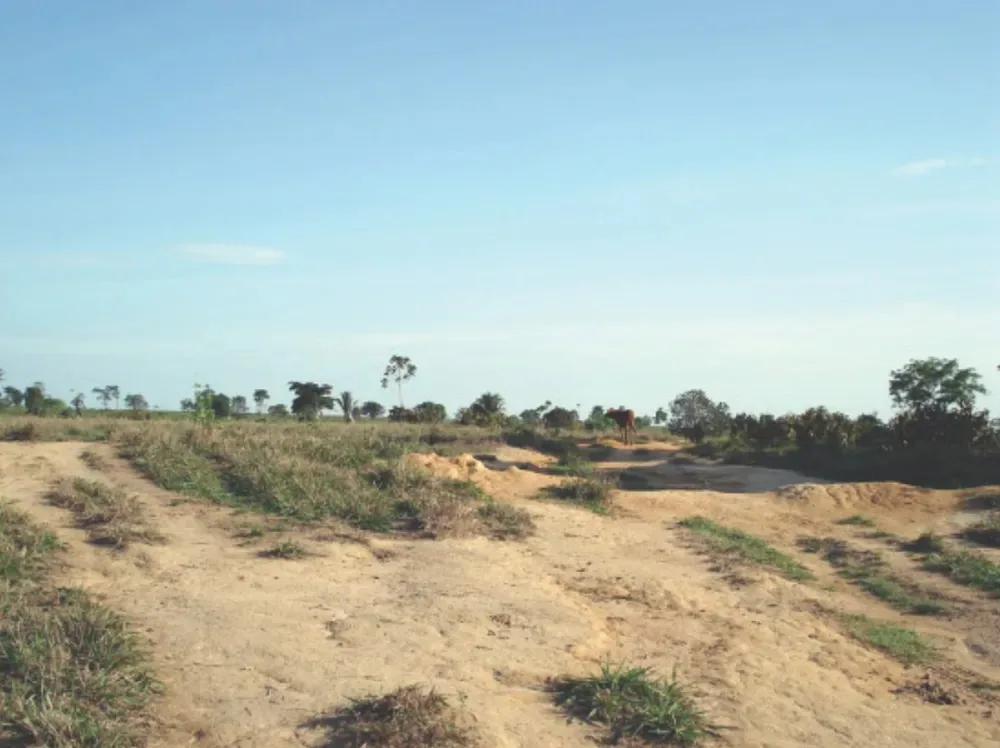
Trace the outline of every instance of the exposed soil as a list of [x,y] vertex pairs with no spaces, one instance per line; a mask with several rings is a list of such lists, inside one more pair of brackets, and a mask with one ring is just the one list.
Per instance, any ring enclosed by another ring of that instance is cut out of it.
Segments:
[[[0,443],[0,495],[49,525],[70,545],[63,581],[83,587],[132,618],[150,640],[165,693],[158,704],[153,746],[320,746],[323,735],[302,725],[355,697],[383,693],[420,681],[465,704],[487,746],[545,748],[586,746],[594,732],[557,714],[542,690],[547,677],[590,673],[606,658],[650,666],[695,685],[714,721],[726,725],[725,744],[739,748],[873,746],[923,748],[1000,746],[1000,728],[991,690],[973,687],[977,682],[1000,681],[1000,660],[987,643],[995,638],[998,602],[921,573],[907,555],[879,540],[864,540],[864,529],[833,524],[853,511],[872,515],[887,530],[909,533],[952,521],[960,497],[893,484],[831,485],[783,471],[672,462],[668,445],[640,445],[639,453],[614,455],[604,468],[644,470],[652,481],[704,480],[699,488],[658,486],[615,493],[619,512],[610,517],[537,497],[539,490],[562,479],[515,465],[552,463],[529,450],[499,451],[493,461],[418,455],[408,458],[443,476],[472,479],[494,497],[530,510],[538,532],[522,543],[474,539],[417,540],[372,537],[334,527],[239,533],[241,525],[265,521],[162,491],[137,475],[105,445]],[[876,544],[895,569],[961,602],[950,619],[905,616],[870,598],[794,545],[799,534],[830,535]],[[70,515],[44,499],[52,482],[66,476],[109,481],[136,493],[163,542],[114,551],[91,545]],[[800,584],[762,569],[742,569],[740,585],[718,572],[675,522],[696,513],[762,537],[817,572],[818,581]],[[832,608],[903,623],[930,635],[944,650],[944,662],[931,668],[908,668],[848,637],[827,610]],[[259,552],[283,538],[293,538],[310,553],[292,560],[260,557]],[[85,448],[102,455],[104,469],[94,470],[80,458]]]

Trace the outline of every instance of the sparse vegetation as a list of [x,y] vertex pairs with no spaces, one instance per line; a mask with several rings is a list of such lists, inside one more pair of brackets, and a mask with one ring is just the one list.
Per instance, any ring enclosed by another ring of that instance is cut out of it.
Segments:
[[878,553],[854,548],[844,541],[830,537],[826,538],[802,538],[798,544],[808,552],[819,554],[838,571],[839,575],[856,583],[860,588],[901,611],[922,615],[942,614],[947,611],[941,603],[923,596],[916,585],[906,583],[888,571],[884,560]]
[[842,525],[852,525],[868,527],[875,527],[875,521],[868,517],[859,514],[855,514],[840,520],[835,524]]
[[78,526],[87,530],[89,540],[95,544],[110,545],[120,549],[137,540],[151,541],[160,540],[160,536],[146,525],[142,507],[137,498],[120,488],[97,481],[79,478],[60,480],[48,496],[55,505],[68,509],[74,514]]
[[892,624],[876,621],[863,615],[850,615],[844,614],[841,618],[848,633],[860,642],[886,653],[905,664],[920,664],[933,659],[935,655],[934,649],[928,641],[918,633],[910,629]]
[[981,554],[971,551],[957,551],[945,549],[928,554],[923,561],[923,567],[928,570],[946,575],[953,581],[959,584],[978,588],[994,596],[1000,596],[1000,565]]
[[332,715],[309,720],[303,727],[324,729],[326,733],[323,745],[329,748],[470,748],[480,744],[473,729],[465,723],[464,715],[451,705],[445,697],[431,689],[416,685],[409,685],[382,696],[353,700],[349,706],[338,709]]
[[743,562],[769,567],[777,570],[792,580],[807,580],[815,577],[812,573],[789,556],[781,552],[763,540],[739,530],[722,526],[705,517],[694,516],[680,520],[679,524],[701,537],[714,552],[734,557]]
[[55,748],[103,748],[107,746],[127,747],[145,745],[143,710],[157,686],[144,651],[125,620],[87,597],[81,590],[52,587],[47,578],[48,564],[60,545],[55,537],[30,523],[25,516],[0,503],[0,623],[0,745],[43,745]]
[[586,722],[602,724],[609,730],[611,742],[632,738],[655,744],[695,746],[704,738],[717,734],[719,728],[711,724],[702,710],[698,708],[688,690],[673,674],[670,680],[659,678],[649,668],[604,664],[599,674],[588,677],[561,677],[548,684],[556,704],[570,716]]

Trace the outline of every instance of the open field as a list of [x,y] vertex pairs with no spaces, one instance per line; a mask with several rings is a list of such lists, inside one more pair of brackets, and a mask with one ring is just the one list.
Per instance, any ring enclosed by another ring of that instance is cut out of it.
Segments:
[[[991,541],[993,488],[942,490],[888,482],[834,483],[781,469],[731,464],[681,453],[681,444],[648,434],[628,450],[611,440],[503,434],[469,427],[235,421],[204,428],[185,420],[82,419],[5,421],[0,453],[0,533],[6,560],[45,546],[47,584],[80,588],[92,604],[125,617],[116,639],[127,654],[120,698],[135,701],[115,715],[100,714],[85,689],[64,689],[46,719],[58,724],[83,713],[126,745],[175,746],[520,746],[546,748],[630,735],[635,744],[759,746],[987,746],[1000,744],[1000,552]],[[9,636],[0,624],[0,667],[19,694],[38,686],[36,674],[13,667]],[[31,613],[38,620],[65,609],[56,596],[33,597]],[[12,735],[28,734],[38,719],[23,707],[7,718]],[[50,625],[35,644],[36,652],[61,646]],[[27,533],[24,522],[52,533],[64,548]],[[16,567],[5,561],[7,591]]]

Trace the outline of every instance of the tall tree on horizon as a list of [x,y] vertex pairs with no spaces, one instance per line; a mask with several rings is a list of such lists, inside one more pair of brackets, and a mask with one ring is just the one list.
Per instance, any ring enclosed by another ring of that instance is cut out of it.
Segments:
[[262,413],[264,411],[264,407],[266,403],[270,398],[268,390],[262,388],[260,389],[256,389],[253,394],[253,398],[256,405],[258,414]]
[[413,378],[417,371],[417,366],[412,362],[410,358],[398,355],[393,355],[390,360],[383,374],[381,381],[381,385],[383,389],[388,388],[390,381],[394,381],[397,385],[400,409],[404,407],[402,393],[402,387],[403,383]]
[[288,388],[295,396],[291,405],[291,412],[303,419],[310,420],[319,417],[324,409],[334,409],[334,401],[332,395],[332,385],[309,382],[291,381]]
[[107,410],[110,402],[113,397],[109,387],[94,387],[91,392],[96,395],[99,401],[103,404],[104,410]]

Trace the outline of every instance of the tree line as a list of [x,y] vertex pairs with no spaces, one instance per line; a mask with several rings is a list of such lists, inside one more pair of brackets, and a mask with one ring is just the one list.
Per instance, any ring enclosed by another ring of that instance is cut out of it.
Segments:
[[[956,359],[933,358],[915,359],[889,373],[889,392],[895,413],[886,421],[873,412],[854,417],[818,405],[798,414],[732,413],[727,403],[714,401],[701,389],[685,391],[650,416],[637,417],[637,428],[659,425],[698,444],[711,440],[727,440],[731,446],[762,450],[793,446],[803,451],[859,449],[896,450],[921,445],[948,445],[977,450],[1000,450],[1000,422],[985,409],[977,408],[977,397],[988,394],[981,374],[972,368],[962,367]],[[400,402],[388,409],[376,400],[358,401],[349,390],[335,395],[331,384],[308,381],[289,381],[291,404],[268,405],[272,395],[265,389],[256,389],[251,396],[255,414],[312,420],[338,411],[347,422],[385,417],[394,422],[438,424],[449,420],[445,405],[428,400],[408,409],[403,402],[403,386],[417,375],[417,367],[407,356],[391,356],[380,382],[384,390],[394,385]],[[516,415],[508,413],[503,396],[487,391],[466,407],[459,408],[452,420],[459,424],[501,428],[585,429],[596,432],[614,427],[603,406],[595,406],[585,418],[578,410],[554,405],[550,400]],[[79,415],[85,407],[85,394],[78,391],[68,403],[47,393],[41,381],[22,389],[5,385],[0,406],[38,415]],[[205,418],[237,418],[251,415],[250,399],[242,395],[230,396],[207,385],[195,385],[193,397],[181,401],[181,411]],[[118,385],[106,385],[90,389],[104,409],[121,407],[122,393]],[[139,414],[149,410],[149,404],[140,393],[125,393],[124,407]]]

